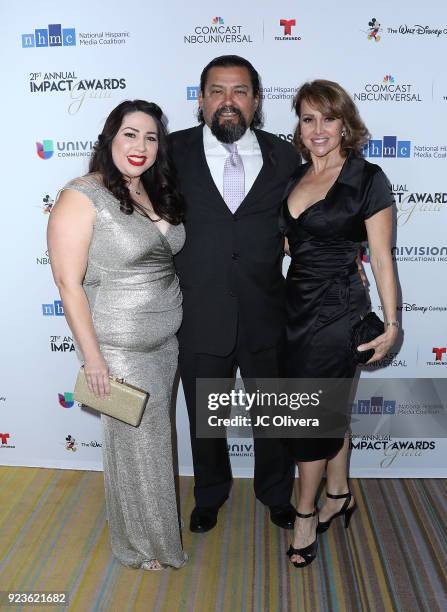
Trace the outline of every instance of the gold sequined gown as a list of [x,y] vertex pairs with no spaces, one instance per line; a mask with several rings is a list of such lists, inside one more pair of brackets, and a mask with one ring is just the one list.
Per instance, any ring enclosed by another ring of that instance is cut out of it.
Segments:
[[99,344],[112,376],[124,378],[127,382],[150,392],[150,397],[140,425],[136,428],[102,414],[104,476],[108,523],[113,553],[125,565],[137,568],[145,561],[156,559],[160,562],[175,567],[181,567],[186,559],[181,543],[174,482],[171,443],[170,406],[173,382],[177,366],[178,349],[176,335],[182,316],[182,298],[172,256],[182,248],[185,238],[184,225],[170,226],[164,236],[155,224],[136,212],[127,216],[120,211],[118,202],[110,192],[89,176],[69,182],[66,188],[84,193],[92,202],[96,211],[96,219],[88,256],[88,264],[83,285],[88,299]]

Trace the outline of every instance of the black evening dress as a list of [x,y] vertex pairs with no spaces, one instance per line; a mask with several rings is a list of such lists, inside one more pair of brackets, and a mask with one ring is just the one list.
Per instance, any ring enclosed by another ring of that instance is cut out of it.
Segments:
[[[357,269],[356,259],[362,242],[367,239],[365,220],[394,203],[391,185],[379,166],[372,164],[350,152],[335,183],[324,198],[310,206],[295,219],[290,213],[287,200],[288,195],[310,168],[310,163],[300,166],[288,185],[280,216],[280,227],[289,241],[291,260],[286,282],[286,308],[287,312],[286,343],[282,366],[283,377],[300,378],[353,379],[356,369],[349,350],[351,327],[370,309],[369,297]],[[343,446],[343,437],[309,438],[288,438],[287,443],[296,461],[311,461],[333,457]],[[346,430],[349,426],[350,404],[350,392],[340,399]]]

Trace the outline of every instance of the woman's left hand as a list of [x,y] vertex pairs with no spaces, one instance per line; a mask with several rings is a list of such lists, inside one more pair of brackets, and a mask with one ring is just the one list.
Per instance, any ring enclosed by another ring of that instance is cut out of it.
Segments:
[[357,351],[364,351],[374,349],[374,354],[367,364],[370,364],[378,361],[384,358],[396,341],[398,331],[396,327],[390,326],[385,333],[380,335],[368,343],[357,346]]

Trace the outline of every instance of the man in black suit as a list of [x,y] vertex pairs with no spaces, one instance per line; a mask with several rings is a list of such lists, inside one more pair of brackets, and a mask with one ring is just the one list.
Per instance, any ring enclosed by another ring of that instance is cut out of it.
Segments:
[[[191,516],[190,529],[195,532],[206,532],[216,525],[218,509],[228,497],[232,479],[226,439],[196,437],[196,378],[232,378],[238,365],[243,378],[273,378],[279,376],[278,357],[281,347],[284,324],[284,281],[281,271],[283,239],[278,227],[278,211],[286,184],[299,163],[298,155],[290,144],[257,128],[261,123],[259,75],[248,61],[238,56],[222,56],[211,61],[202,72],[199,99],[200,126],[173,133],[171,139],[173,154],[186,204],[186,244],[175,260],[183,295],[183,322],[179,332],[180,354],[180,370],[188,409],[195,480],[195,508]],[[290,502],[294,476],[294,464],[281,440],[256,438],[254,442],[255,458],[254,488],[257,498],[270,508],[271,521],[284,528],[293,529],[295,511]],[[237,174],[229,179],[231,170]]]

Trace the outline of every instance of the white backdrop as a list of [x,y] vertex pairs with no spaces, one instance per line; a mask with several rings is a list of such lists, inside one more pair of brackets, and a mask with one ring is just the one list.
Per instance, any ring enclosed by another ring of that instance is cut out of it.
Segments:
[[[447,22],[444,1],[376,3],[372,6],[350,0],[340,5],[328,0],[312,3],[258,0],[257,5],[237,2],[184,4],[178,0],[163,4],[136,0],[127,9],[121,1],[64,3],[48,0],[25,0],[1,8],[3,140],[1,159],[3,173],[2,216],[2,286],[0,408],[0,464],[101,469],[101,436],[99,418],[83,413],[71,397],[78,365],[49,266],[45,237],[49,206],[66,181],[85,172],[92,146],[109,111],[124,99],[142,98],[160,103],[169,119],[170,131],[195,125],[197,87],[201,70],[211,58],[224,53],[237,53],[251,60],[262,76],[266,129],[290,141],[295,122],[290,103],[295,89],[302,81],[319,77],[339,81],[354,97],[373,136],[366,155],[382,166],[392,182],[398,203],[397,264],[402,294],[400,305],[405,336],[398,354],[389,355],[388,366],[374,372],[364,372],[363,377],[402,378],[447,377],[446,281],[447,245],[445,226],[447,219],[447,70]],[[445,476],[447,442],[442,437],[401,441],[355,441],[351,464],[352,476]],[[181,388],[176,406],[180,474],[192,474],[187,416]],[[252,440],[230,440],[234,475],[249,476],[252,469]],[[395,395],[383,399],[395,401],[396,410],[411,412],[411,402],[397,385]],[[379,309],[378,299],[373,290],[373,307]],[[424,406],[423,396],[413,408]],[[356,399],[365,399],[360,388]],[[370,274],[365,252],[365,268]]]

